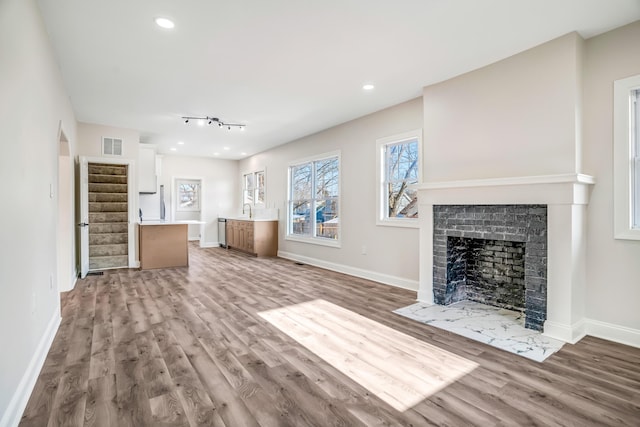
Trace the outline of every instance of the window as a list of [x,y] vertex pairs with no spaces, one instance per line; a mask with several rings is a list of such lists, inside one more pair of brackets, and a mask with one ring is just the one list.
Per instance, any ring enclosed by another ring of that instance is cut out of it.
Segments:
[[377,224],[382,225],[388,225],[417,227],[418,209],[417,191],[410,186],[420,182],[421,160],[421,131],[417,130],[377,140],[379,181],[378,200],[378,213]]
[[632,122],[631,130],[632,150],[631,154],[632,198],[633,201],[632,206],[632,227],[635,231],[640,229],[640,107],[640,89],[637,89],[632,92],[631,105],[632,114],[631,118]]
[[181,179],[176,181],[177,187],[177,197],[178,203],[176,209],[178,211],[200,211],[200,180],[191,180]]
[[287,238],[295,240],[302,240],[334,246],[339,246],[339,204],[340,182],[340,163],[339,154],[329,154],[313,160],[295,163],[289,167],[289,196]]
[[614,212],[615,238],[640,240],[640,105],[640,75],[614,81]]
[[249,173],[243,175],[243,204],[248,203],[254,205],[265,203],[265,171],[258,171]]

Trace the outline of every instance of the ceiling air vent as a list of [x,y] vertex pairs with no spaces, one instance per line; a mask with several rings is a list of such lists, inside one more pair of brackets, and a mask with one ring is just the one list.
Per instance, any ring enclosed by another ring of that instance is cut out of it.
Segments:
[[114,138],[103,137],[102,142],[102,154],[112,156],[122,156],[122,151],[123,143],[122,139]]

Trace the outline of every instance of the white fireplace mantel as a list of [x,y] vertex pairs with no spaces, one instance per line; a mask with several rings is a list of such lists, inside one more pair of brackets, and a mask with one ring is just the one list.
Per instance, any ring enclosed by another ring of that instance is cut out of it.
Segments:
[[420,283],[417,300],[433,304],[433,205],[547,204],[547,319],[544,326],[544,334],[571,343],[577,342],[585,333],[585,293],[586,209],[589,199],[590,187],[596,182],[592,176],[580,174],[551,175],[423,183],[413,187],[418,190],[420,221]]

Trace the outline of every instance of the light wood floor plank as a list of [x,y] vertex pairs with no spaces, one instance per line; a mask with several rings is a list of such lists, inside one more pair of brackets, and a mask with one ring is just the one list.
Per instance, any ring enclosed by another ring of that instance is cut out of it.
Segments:
[[[416,293],[281,259],[255,258],[218,248],[204,249],[190,245],[190,267],[152,270],[113,270],[78,281],[74,290],[62,295],[62,321],[22,419],[21,426],[214,426],[218,427],[267,426],[520,426],[524,425],[577,426],[639,426],[640,411],[640,350],[588,336],[575,345],[568,345],[541,364],[393,314],[393,310],[415,302]],[[387,383],[384,392],[395,399],[437,378],[441,366],[459,374],[442,388],[426,394],[405,410],[397,410],[371,391]],[[275,315],[287,333],[270,323],[261,314],[299,306],[306,309]],[[477,367],[468,372],[457,361],[469,361]],[[335,366],[347,359],[351,370],[346,372]],[[366,375],[364,385],[347,374]],[[290,336],[291,331],[301,342],[314,343],[309,348]]]

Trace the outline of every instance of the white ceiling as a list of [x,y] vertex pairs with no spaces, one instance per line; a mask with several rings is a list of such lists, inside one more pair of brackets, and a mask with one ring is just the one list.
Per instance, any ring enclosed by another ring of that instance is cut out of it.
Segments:
[[[38,0],[78,121],[140,130],[142,141],[156,144],[161,152],[238,159],[422,95],[422,87],[478,68],[575,30],[587,38],[640,19],[640,0],[231,0]],[[246,123],[245,132],[183,124],[182,115],[219,117],[223,121]],[[172,30],[160,29],[153,20],[160,16],[172,18],[177,26]],[[363,83],[374,83],[374,91],[362,91]]]

